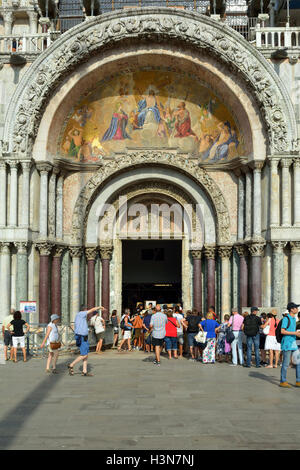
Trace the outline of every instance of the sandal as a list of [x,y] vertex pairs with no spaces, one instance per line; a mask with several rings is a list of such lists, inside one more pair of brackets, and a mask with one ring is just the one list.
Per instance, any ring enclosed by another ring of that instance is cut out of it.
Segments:
[[73,367],[72,367],[69,365],[67,366],[69,371],[69,375],[73,376],[74,374],[74,372]]
[[94,375],[90,373],[86,372],[88,373],[83,373],[80,375],[88,377],[93,377]]
[[52,373],[54,374],[58,374],[57,370],[56,369],[52,369]]

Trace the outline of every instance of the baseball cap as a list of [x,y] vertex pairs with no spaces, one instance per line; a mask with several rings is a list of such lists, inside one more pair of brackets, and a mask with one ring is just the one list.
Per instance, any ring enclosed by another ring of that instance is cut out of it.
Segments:
[[288,302],[287,309],[289,311],[294,308],[298,308],[300,305],[298,304],[296,304],[292,302],[290,302],[289,304]]
[[57,319],[61,319],[60,318],[57,314],[52,314],[50,318],[51,319],[51,323],[52,322]]

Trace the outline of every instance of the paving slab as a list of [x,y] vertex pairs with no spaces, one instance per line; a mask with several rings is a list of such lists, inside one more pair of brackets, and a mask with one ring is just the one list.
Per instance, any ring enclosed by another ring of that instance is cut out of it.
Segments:
[[[107,351],[100,355],[89,354],[89,367],[94,377],[82,377],[78,366],[73,377],[68,374],[67,365],[74,357],[63,356],[59,358],[57,375],[45,375],[45,359],[31,357],[26,364],[21,361],[16,364],[9,361],[0,367],[1,388],[0,405],[0,449],[61,449],[153,450],[204,449],[299,449],[299,411],[300,388],[283,389],[279,387],[280,369],[232,368],[225,364],[206,365],[191,362],[186,359],[170,361],[164,356],[160,368],[151,362],[152,357],[141,352],[123,353]],[[295,384],[295,370],[289,368],[288,377],[291,384]]]

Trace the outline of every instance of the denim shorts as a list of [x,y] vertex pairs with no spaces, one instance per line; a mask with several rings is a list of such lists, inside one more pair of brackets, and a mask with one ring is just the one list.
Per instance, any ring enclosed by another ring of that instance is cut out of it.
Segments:
[[197,332],[191,332],[193,333],[189,333],[187,334],[188,338],[188,341],[189,347],[195,347],[197,344],[195,340],[196,339],[194,339],[197,334]]
[[164,338],[165,342],[166,350],[177,350],[177,337],[166,337]]

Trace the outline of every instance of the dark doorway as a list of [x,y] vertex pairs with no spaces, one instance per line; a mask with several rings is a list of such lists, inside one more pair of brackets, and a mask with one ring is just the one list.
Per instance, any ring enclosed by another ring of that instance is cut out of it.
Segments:
[[169,304],[181,303],[182,293],[181,286],[182,244],[181,240],[127,240],[122,242],[122,309],[127,308],[134,310],[138,302],[153,301],[162,304],[164,303]]

